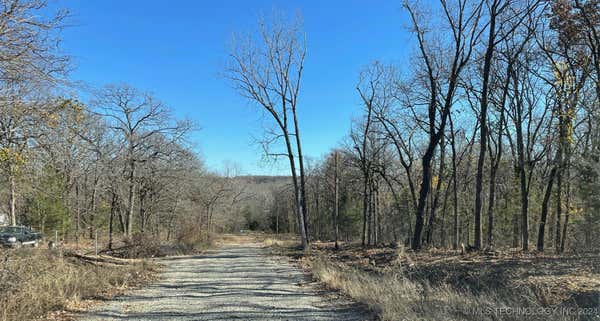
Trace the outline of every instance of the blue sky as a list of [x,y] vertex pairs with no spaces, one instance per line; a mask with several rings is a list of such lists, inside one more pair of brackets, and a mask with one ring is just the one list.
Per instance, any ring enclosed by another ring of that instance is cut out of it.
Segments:
[[375,60],[406,65],[411,48],[408,44],[411,37],[406,30],[407,20],[400,1],[392,0],[382,1],[288,1],[262,0],[244,1],[222,0],[218,1],[88,0],[55,0],[57,5],[68,8],[73,14],[69,21],[74,25],[63,32],[63,50],[73,57],[75,67],[70,78],[96,86],[124,82],[141,89],[152,92],[175,111],[176,115],[193,119],[202,129],[191,136],[196,149],[211,169],[218,170],[227,161],[238,163],[244,173],[270,175],[289,174],[283,162],[279,165],[264,164],[259,146],[253,145],[253,138],[261,134],[261,114],[258,108],[241,98],[220,75],[226,62],[233,33],[255,31],[258,18],[277,10],[292,14],[298,12],[303,16],[308,50],[299,105],[304,154],[311,157],[319,157],[338,144],[349,131],[351,120],[360,112],[360,102],[355,89],[360,68]]

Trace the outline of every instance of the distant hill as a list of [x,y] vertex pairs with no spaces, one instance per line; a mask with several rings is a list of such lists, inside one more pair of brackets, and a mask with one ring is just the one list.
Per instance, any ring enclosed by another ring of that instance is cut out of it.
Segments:
[[277,176],[255,175],[244,175],[242,176],[237,176],[236,178],[246,181],[252,184],[264,184],[283,185],[292,183],[292,176]]

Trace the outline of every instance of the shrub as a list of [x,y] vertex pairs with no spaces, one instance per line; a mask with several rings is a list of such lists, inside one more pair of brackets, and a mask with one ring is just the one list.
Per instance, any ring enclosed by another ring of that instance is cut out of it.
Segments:
[[197,249],[201,249],[204,248],[207,241],[203,238],[202,231],[200,226],[195,224],[191,224],[193,225],[188,225],[181,228],[178,233],[176,237],[176,242],[187,250],[189,251]]

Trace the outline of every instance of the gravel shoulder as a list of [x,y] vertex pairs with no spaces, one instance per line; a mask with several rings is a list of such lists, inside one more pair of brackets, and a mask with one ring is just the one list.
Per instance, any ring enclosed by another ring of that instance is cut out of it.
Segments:
[[82,318],[83,321],[116,320],[163,320],[167,321],[200,320],[314,320],[320,321],[332,320],[372,320],[373,318],[357,305],[337,296],[327,295],[316,288],[314,283],[295,266],[285,260],[269,256],[266,250],[258,244],[225,245],[221,248],[202,255],[164,258],[158,261],[165,266],[161,279],[153,284],[107,302],[97,307]]

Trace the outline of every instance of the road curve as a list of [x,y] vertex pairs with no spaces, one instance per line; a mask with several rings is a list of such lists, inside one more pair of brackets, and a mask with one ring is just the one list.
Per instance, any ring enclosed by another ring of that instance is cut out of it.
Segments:
[[241,245],[226,245],[222,248],[203,255],[165,258],[160,260],[165,266],[165,270],[159,282],[107,302],[97,307],[82,318],[83,321],[134,320],[178,321],[199,320],[314,320],[318,321],[361,320],[371,320],[372,318],[355,305],[343,299],[332,300],[324,297],[300,270],[286,261],[268,256],[265,249],[256,244],[245,244]]

